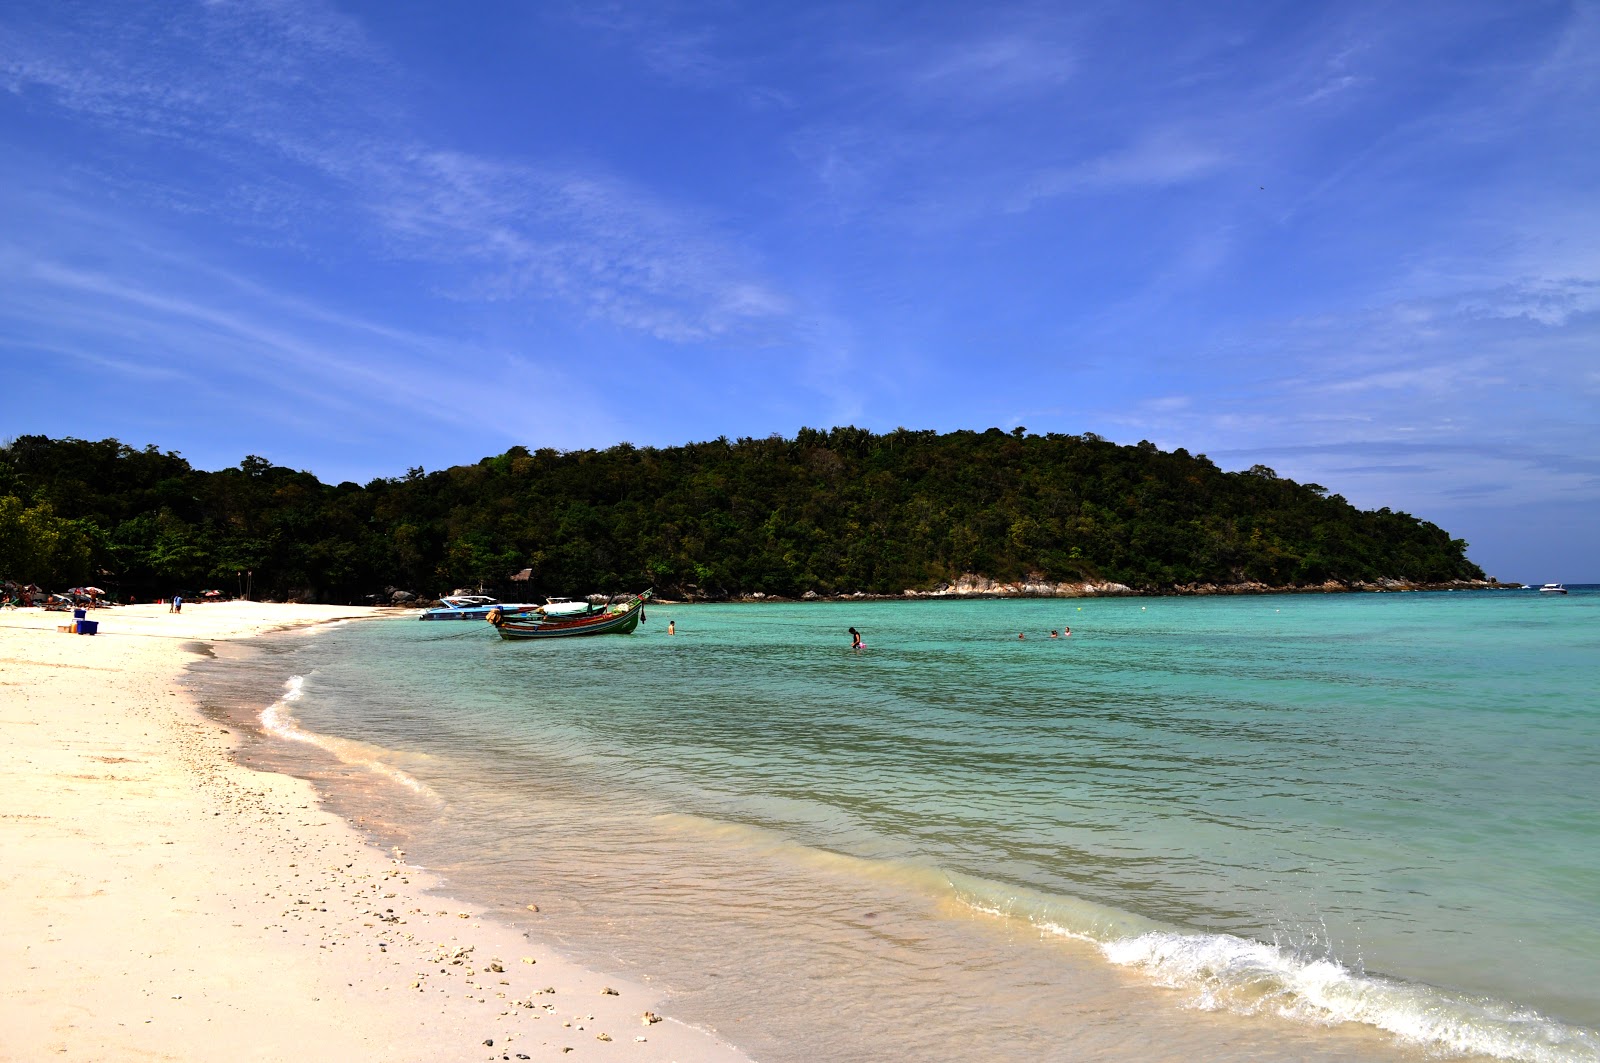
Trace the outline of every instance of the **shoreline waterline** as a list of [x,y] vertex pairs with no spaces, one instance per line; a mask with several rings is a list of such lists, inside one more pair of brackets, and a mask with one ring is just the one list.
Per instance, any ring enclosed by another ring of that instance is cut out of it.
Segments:
[[[728,1022],[727,1005],[745,1006],[744,998],[674,971],[670,950],[643,940],[658,932],[668,939],[698,932],[704,919],[743,920],[746,939],[780,941],[793,955],[813,955],[813,973],[822,978],[834,953],[858,956],[863,944],[896,937],[885,929],[878,909],[900,904],[908,912],[897,932],[913,927],[917,942],[945,932],[929,929],[929,912],[949,914],[949,904],[936,900],[906,901],[904,889],[888,900],[880,893],[864,898],[860,907],[876,916],[871,922],[856,915],[801,920],[791,912],[790,922],[804,922],[803,932],[782,926],[783,921],[755,909],[781,910],[797,901],[772,884],[805,877],[791,860],[779,869],[740,862],[751,858],[748,850],[764,848],[745,839],[731,850],[707,849],[704,835],[746,831],[765,817],[779,828],[775,837],[783,838],[785,818],[805,811],[792,801],[731,807],[734,817],[698,817],[708,826],[687,831],[696,836],[693,845],[682,840],[687,820],[659,817],[660,808],[671,803],[658,801],[648,809],[612,810],[596,816],[595,803],[615,803],[615,796],[593,787],[595,769],[627,753],[589,746],[605,729],[595,721],[592,736],[578,717],[538,717],[555,752],[544,754],[530,745],[517,756],[518,769],[529,774],[530,781],[512,781],[508,790],[462,788],[462,780],[476,772],[500,777],[508,765],[492,758],[479,760],[462,751],[376,741],[373,747],[379,759],[396,757],[397,767],[442,794],[443,808],[417,809],[406,815],[391,817],[377,812],[395,793],[394,787],[378,786],[380,793],[350,784],[355,771],[333,772],[326,784],[335,789],[343,786],[349,791],[346,815],[409,839],[408,851],[491,907],[500,906],[512,920],[516,913],[505,896],[534,883],[541,894],[555,899],[541,906],[540,924],[576,952],[587,957],[610,956],[639,969],[660,972],[660,979],[691,1012],[704,1003],[707,1019],[764,1057],[797,1058],[816,1048],[785,1041],[796,1033],[784,1022],[754,1023],[755,1037],[747,1041]],[[1090,970],[1069,976],[1047,963],[1027,972],[1035,981],[1056,977],[1070,984],[1082,999],[1097,999],[1102,1010],[1092,1019],[1077,1018],[1090,1034],[1079,1032],[1075,1050],[1084,1050],[1084,1036],[1106,1035],[1108,1046],[1127,1034],[1127,1027],[1162,1026],[1176,1056],[1194,1047],[1193,1037],[1215,1037],[1227,1030],[1222,1058],[1269,1058],[1289,1041],[1306,1058],[1407,1059],[1414,1052],[1441,1051],[1498,1058],[1587,1059],[1583,1031],[1550,1034],[1537,1034],[1522,1044],[1515,1036],[1484,1043],[1445,1036],[1406,1019],[1385,1018],[1374,1001],[1392,991],[1383,987],[1404,984],[1366,978],[1362,966],[1328,966],[1322,945],[1307,950],[1306,937],[1290,935],[1288,950],[1264,954],[1250,938],[1227,934],[1200,934],[1194,928],[1175,937],[1144,936],[1140,945],[1118,957],[1107,956],[1108,943],[1099,942],[1072,963],[1094,962],[1114,968],[1119,962],[1138,975],[1133,985],[1113,970],[1104,986],[1087,987],[1107,972]],[[1030,915],[998,933],[1009,942],[999,952],[1048,953],[1051,946],[1042,939],[1075,931],[1047,915]],[[931,983],[905,997],[907,1007],[937,1008],[960,983],[953,997],[971,1002],[985,997],[984,979],[975,977],[971,982]],[[450,733],[483,723],[460,706],[446,706],[433,715],[414,705],[403,708],[411,723]],[[693,879],[722,873],[737,878],[729,866],[747,873],[745,902],[729,908],[727,899],[696,889]],[[301,676],[313,698],[328,697],[324,710],[352,690],[333,674],[339,669],[331,667]],[[631,763],[651,786],[674,787],[672,749],[656,748],[654,764]],[[885,952],[891,977],[895,964],[914,966],[940,954],[932,945],[922,952],[903,943]],[[995,928],[976,930],[993,916],[982,916],[983,907],[1002,908],[989,896],[960,916],[979,937],[996,934]],[[1043,1014],[1060,1007],[1059,994],[1044,990],[1017,1009],[1022,1016]],[[628,665],[625,639],[617,647],[586,659],[583,666],[612,668]],[[521,742],[516,719],[495,717],[484,738]],[[845,852],[829,855],[827,846],[801,845],[809,855],[797,861],[802,865],[847,854],[854,842],[840,834]],[[1446,995],[1418,998],[1411,1004],[1436,1009],[1454,999],[1464,1004],[1487,998],[1475,995],[1455,998]],[[1227,1000],[1226,980],[1236,975],[1251,987],[1252,998]],[[1303,1004],[1318,993],[1340,997],[1319,1016]],[[647,853],[641,863],[616,862],[607,854],[633,847]],[[1028,889],[989,877],[984,887],[1023,896]],[[978,955],[997,947],[995,941],[961,939],[961,946]],[[723,954],[745,960],[740,935],[731,933]],[[618,921],[645,928],[630,941],[613,933]],[[1383,1035],[1360,1033],[1384,1025],[1394,1034],[1419,1043],[1414,1048]],[[496,660],[520,665],[536,658],[500,655],[475,657],[482,664]],[[489,684],[478,692],[481,701],[505,701],[505,693]],[[853,1049],[831,1043],[832,1058],[872,1058],[869,1052],[853,1057],[843,1054]],[[260,681],[280,687],[290,678],[267,671]],[[439,646],[406,645],[407,654],[435,653]],[[720,699],[719,680],[696,689]],[[843,885],[829,880],[827,888],[854,891],[860,884],[852,880]],[[590,816],[587,833],[572,827],[572,820]],[[624,705],[620,723],[631,728],[636,721]],[[1116,1007],[1104,1003],[1119,993],[1133,994]],[[680,630],[677,639],[692,643],[700,633]],[[1526,1016],[1500,1016],[1527,1029]],[[1334,1021],[1337,1026],[1308,1033],[1307,1027]],[[771,975],[751,969],[746,975],[757,982]],[[751,664],[759,664],[765,647],[757,644]],[[544,667],[560,660],[540,653],[537,658]],[[671,860],[681,864],[668,875],[660,869]],[[544,857],[535,861],[526,853],[544,847]],[[651,667],[672,665],[670,658],[655,658]],[[719,607],[695,605],[695,616]],[[1280,1013],[1298,1015],[1297,1021],[1279,1021]],[[845,977],[840,989],[860,988]],[[789,989],[780,971],[774,985]],[[934,864],[926,873],[946,874]],[[1026,1017],[1015,1020],[1019,1028],[1028,1025]],[[1242,1014],[1228,1019],[1230,1006]],[[803,993],[795,1002],[804,1011]],[[664,647],[673,640],[659,640],[655,645]],[[760,957],[748,957],[753,969]],[[1473,1016],[1463,1014],[1460,1021],[1470,1022]],[[1107,1032],[1123,1026],[1121,1035]],[[704,626],[698,618],[690,628]],[[1216,1009],[1196,1014],[1192,1009]],[[1037,1029],[1052,1029],[1048,1021]],[[1278,981],[1267,987],[1263,979]],[[1546,1048],[1555,1054],[1538,1055]],[[1019,1044],[1028,1040],[1023,1030]]]
[[102,1058],[214,1059],[229,1056],[315,1061],[357,1058],[565,1058],[605,1034],[637,1060],[746,1058],[713,1035],[672,1020],[642,1026],[640,1014],[659,1005],[647,986],[573,965],[468,903],[447,902],[435,876],[367,845],[346,821],[323,809],[310,786],[286,774],[251,770],[233,761],[240,734],[207,718],[191,698],[185,670],[196,659],[224,663],[262,633],[306,639],[305,625],[370,610],[229,603],[174,614],[155,606],[107,609],[94,638],[60,634],[54,616],[27,609],[0,613],[0,655],[7,692],[0,763],[8,803],[0,825],[8,917],[0,927],[0,950],[14,976],[0,992],[0,1056],[28,1060],[66,1053]]

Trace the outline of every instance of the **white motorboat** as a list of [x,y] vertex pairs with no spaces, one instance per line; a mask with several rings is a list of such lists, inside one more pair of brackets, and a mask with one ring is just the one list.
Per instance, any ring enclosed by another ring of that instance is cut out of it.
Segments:
[[505,613],[515,613],[534,608],[530,603],[502,604],[492,597],[481,595],[457,595],[441,598],[439,606],[425,610],[419,618],[423,620],[482,620],[493,610],[498,609]]

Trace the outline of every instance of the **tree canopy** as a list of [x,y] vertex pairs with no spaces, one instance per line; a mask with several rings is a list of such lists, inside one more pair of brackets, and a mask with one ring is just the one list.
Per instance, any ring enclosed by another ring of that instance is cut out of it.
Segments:
[[102,441],[22,436],[0,450],[0,577],[75,582],[88,576],[143,595],[210,584],[232,591],[237,573],[253,572],[257,595],[348,602],[393,585],[430,597],[463,586],[505,587],[510,572],[532,569],[528,593],[578,593],[652,585],[668,595],[891,593],[933,587],[972,572],[998,580],[1109,580],[1152,591],[1183,584],[1258,582],[1276,586],[1391,578],[1423,583],[1484,577],[1465,555],[1466,543],[1405,512],[1360,510],[1318,484],[1298,484],[1263,466],[1227,473],[1199,454],[1112,443],[1093,435],[863,430],[802,428],[795,437],[719,439],[664,449],[618,444],[605,450],[512,449],[470,465],[337,486],[249,455],[234,469],[199,471],[175,453]]

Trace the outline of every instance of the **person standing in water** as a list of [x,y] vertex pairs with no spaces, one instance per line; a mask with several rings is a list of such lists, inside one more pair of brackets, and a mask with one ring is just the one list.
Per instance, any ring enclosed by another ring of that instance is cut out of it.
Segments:
[[863,648],[863,642],[860,633],[852,625],[848,630],[852,638],[852,649],[858,651]]
[[667,635],[675,635],[675,621],[669,619],[667,630]]

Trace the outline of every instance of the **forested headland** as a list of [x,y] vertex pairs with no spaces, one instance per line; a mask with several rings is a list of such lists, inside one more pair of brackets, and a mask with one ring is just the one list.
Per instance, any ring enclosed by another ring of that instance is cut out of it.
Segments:
[[[527,594],[579,594],[653,586],[665,596],[889,594],[934,589],[973,573],[998,581],[1107,581],[1150,592],[1197,584],[1262,584],[1275,587],[1396,580],[1419,584],[1484,579],[1459,538],[1404,512],[1360,510],[1321,485],[1295,483],[1262,466],[1227,473],[1203,456],[1084,435],[898,430],[883,434],[845,427],[801,430],[794,438],[725,439],[660,449],[621,443],[606,450],[511,449],[473,464],[334,486],[252,455],[219,472],[195,469],[180,454],[118,442],[21,436],[0,449],[0,577],[56,585],[89,582],[138,598],[215,587],[233,595],[249,572],[258,598],[354,603],[394,586],[431,598],[463,586]],[[532,570],[524,584],[507,580],[521,570]]]

